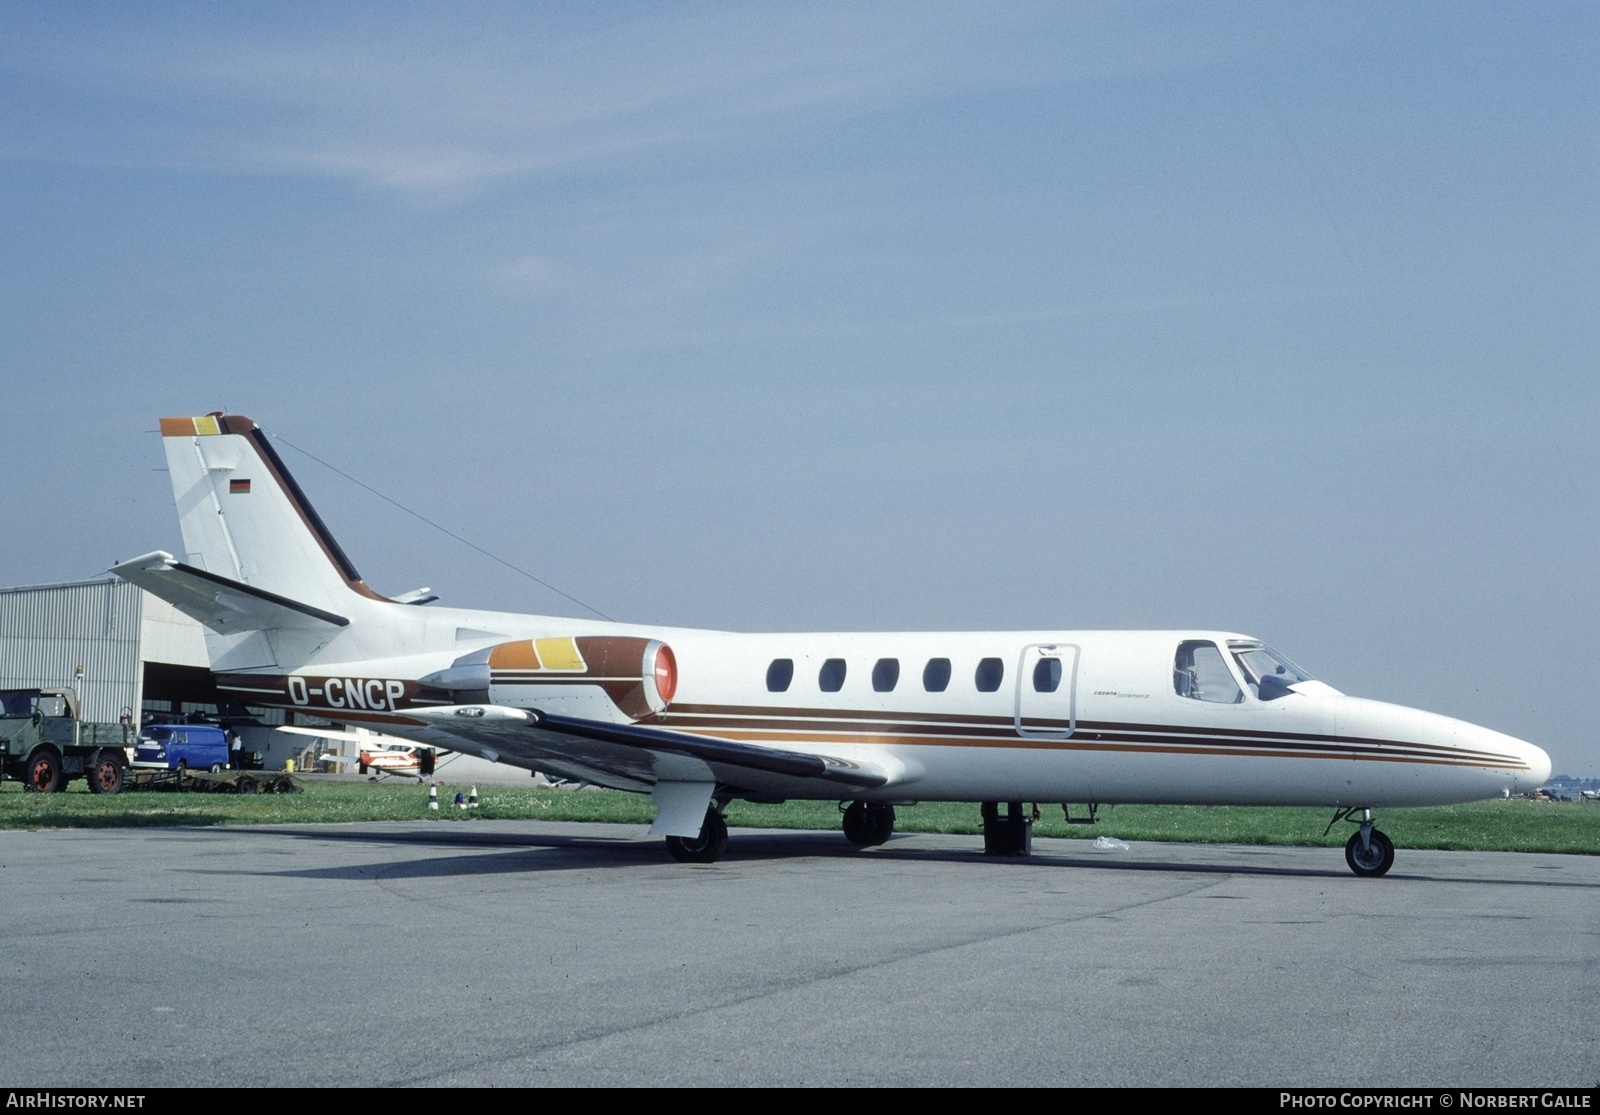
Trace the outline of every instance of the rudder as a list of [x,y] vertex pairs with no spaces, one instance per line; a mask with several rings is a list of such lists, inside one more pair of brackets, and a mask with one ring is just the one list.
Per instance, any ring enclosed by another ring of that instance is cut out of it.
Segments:
[[348,610],[351,592],[369,599],[384,599],[367,586],[323,523],[260,428],[246,416],[214,414],[196,417],[164,418],[160,424],[188,564],[273,594],[336,612]]

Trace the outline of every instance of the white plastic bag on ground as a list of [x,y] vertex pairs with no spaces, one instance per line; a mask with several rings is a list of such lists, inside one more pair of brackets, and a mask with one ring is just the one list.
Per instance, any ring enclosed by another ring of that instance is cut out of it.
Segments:
[[1116,838],[1101,835],[1094,840],[1093,847],[1098,850],[1112,850],[1121,851],[1130,849],[1130,845],[1126,842]]

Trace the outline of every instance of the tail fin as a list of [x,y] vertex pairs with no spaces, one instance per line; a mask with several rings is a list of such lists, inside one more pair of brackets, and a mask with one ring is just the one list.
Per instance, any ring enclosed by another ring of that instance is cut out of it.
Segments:
[[185,564],[260,591],[337,615],[348,613],[352,593],[374,600],[384,599],[365,584],[255,422],[243,416],[217,415],[162,419],[160,425],[186,553]]

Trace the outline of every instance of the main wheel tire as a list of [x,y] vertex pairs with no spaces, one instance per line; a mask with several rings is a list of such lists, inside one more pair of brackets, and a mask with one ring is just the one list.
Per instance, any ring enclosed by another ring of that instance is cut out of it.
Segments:
[[254,794],[258,792],[259,788],[256,781],[251,777],[247,776],[243,776],[236,782],[236,792],[241,795],[246,794]]
[[855,801],[846,809],[843,819],[843,830],[846,837],[851,843],[859,847],[869,847],[884,844],[892,836],[895,820],[895,814],[893,806]]
[[1359,832],[1353,835],[1346,844],[1345,853],[1348,866],[1356,876],[1367,878],[1377,878],[1387,873],[1393,865],[1395,852],[1392,842],[1382,831],[1372,829],[1368,845],[1364,846]]
[[104,751],[96,753],[86,768],[86,779],[90,793],[103,794],[117,794],[123,790],[125,779],[125,769],[122,756]]
[[692,838],[673,836],[666,837],[666,842],[670,855],[679,862],[713,863],[725,853],[728,841],[728,832],[725,820],[716,812],[709,812],[699,834]]
[[208,769],[211,774],[220,774],[224,767],[218,763],[212,763]]
[[26,764],[25,789],[30,791],[47,793],[60,791],[65,788],[66,781],[63,775],[60,757],[54,751],[47,749],[39,749],[29,756]]

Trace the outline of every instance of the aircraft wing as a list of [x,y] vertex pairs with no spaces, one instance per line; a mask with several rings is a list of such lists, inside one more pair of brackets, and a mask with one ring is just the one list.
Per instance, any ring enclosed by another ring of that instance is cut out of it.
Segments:
[[507,707],[472,705],[407,711],[450,736],[473,744],[463,749],[551,774],[631,789],[649,789],[660,782],[713,782],[751,793],[784,796],[804,788],[814,793],[819,783],[836,786],[841,794],[884,786],[892,778],[889,772],[859,762],[638,725],[606,722]]

